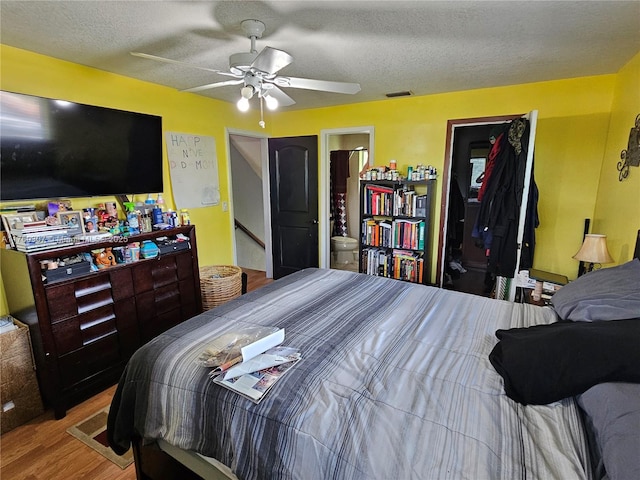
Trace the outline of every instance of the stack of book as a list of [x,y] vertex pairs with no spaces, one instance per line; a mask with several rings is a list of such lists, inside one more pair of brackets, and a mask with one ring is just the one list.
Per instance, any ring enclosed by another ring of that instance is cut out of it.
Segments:
[[423,283],[424,267],[424,260],[422,256],[412,251],[394,249],[393,252],[393,278],[412,282]]
[[15,248],[19,251],[29,253],[73,244],[73,239],[69,234],[66,227],[61,225],[46,225],[45,222],[33,222],[31,223],[25,223],[22,229],[15,229],[11,231]]
[[420,253],[411,250],[393,249],[391,252],[385,249],[375,248],[370,247],[362,249],[361,263],[361,271],[366,274],[371,275],[404,280],[416,283],[423,283],[424,277],[424,259]]
[[390,215],[393,213],[394,205],[394,189],[390,187],[379,185],[366,184],[363,202],[363,210],[366,215]]
[[418,250],[424,249],[425,223],[423,220],[415,220],[399,219],[393,221],[393,247],[398,248]]

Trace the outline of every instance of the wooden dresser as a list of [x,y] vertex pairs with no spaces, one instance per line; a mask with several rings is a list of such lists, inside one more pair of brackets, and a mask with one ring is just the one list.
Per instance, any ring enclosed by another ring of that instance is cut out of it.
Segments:
[[[118,243],[103,241],[26,254],[13,250],[1,250],[1,266],[10,314],[29,326],[37,368],[36,372],[44,402],[54,408],[56,418],[64,418],[68,406],[84,399],[118,380],[128,360],[137,348],[159,334],[201,312],[202,308],[195,230],[195,226],[186,226],[173,229],[131,236]],[[155,258],[144,259],[78,275],[72,278],[47,282],[41,271],[41,261],[68,256],[93,250],[166,237],[174,238],[179,233],[189,238],[188,247],[164,252]]]

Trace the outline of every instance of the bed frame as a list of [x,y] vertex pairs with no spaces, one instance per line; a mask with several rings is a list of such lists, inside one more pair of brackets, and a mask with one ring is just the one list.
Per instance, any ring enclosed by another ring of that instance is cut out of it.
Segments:
[[184,480],[202,480],[202,478],[194,472],[160,449],[157,444],[147,445],[142,445],[141,438],[136,438],[133,443],[133,453],[137,480],[170,480],[178,478]]
[[[135,464],[136,476],[138,480],[174,480],[178,478],[182,480],[204,480],[204,478],[187,467],[171,455],[160,448],[158,444],[143,445],[141,438],[136,438],[133,443],[133,451]],[[215,471],[209,465],[206,480],[228,480],[238,478],[231,474],[218,470],[219,476],[213,476]],[[633,258],[640,259],[640,230],[637,231],[636,241]]]
[[[229,468],[219,462],[211,463],[198,456],[180,450],[165,443],[164,449],[157,443],[143,446],[140,438],[136,438],[133,444],[133,450],[136,474],[137,480],[173,480],[177,479],[184,480],[238,480]],[[197,472],[202,472],[200,476]]]

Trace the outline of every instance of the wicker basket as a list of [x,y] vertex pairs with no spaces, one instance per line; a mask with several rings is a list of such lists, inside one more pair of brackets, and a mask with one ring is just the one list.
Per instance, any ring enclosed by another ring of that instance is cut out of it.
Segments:
[[203,307],[204,310],[208,310],[226,302],[241,295],[242,291],[242,272],[241,267],[224,265],[216,265],[212,266],[206,266],[199,269]]

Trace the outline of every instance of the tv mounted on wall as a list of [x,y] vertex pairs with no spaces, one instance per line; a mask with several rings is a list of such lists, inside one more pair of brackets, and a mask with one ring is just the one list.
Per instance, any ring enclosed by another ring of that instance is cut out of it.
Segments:
[[163,192],[162,164],[162,119],[158,116],[113,109],[8,92],[0,90],[0,197],[1,201],[70,197],[104,196]]

